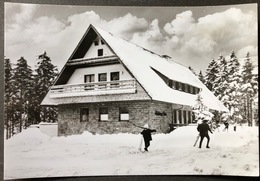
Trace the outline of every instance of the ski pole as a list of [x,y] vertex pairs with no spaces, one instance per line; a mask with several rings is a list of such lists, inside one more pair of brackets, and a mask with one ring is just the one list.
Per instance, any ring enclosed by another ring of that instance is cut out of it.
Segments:
[[197,135],[199,136],[197,136],[194,144],[193,147],[195,147],[200,136],[200,134]]

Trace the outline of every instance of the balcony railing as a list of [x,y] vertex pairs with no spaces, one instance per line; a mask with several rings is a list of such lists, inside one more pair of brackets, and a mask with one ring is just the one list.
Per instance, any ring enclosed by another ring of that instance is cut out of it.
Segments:
[[133,79],[129,80],[112,81],[108,82],[95,82],[79,84],[72,84],[60,85],[52,86],[51,91],[50,89],[51,97],[52,98],[64,97],[79,96],[95,95],[114,94],[131,93],[135,93],[136,91],[136,81]]

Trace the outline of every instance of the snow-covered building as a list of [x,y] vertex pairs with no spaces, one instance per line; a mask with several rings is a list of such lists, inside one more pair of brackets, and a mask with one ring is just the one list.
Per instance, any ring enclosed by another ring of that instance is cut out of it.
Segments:
[[62,135],[79,134],[86,130],[93,133],[97,133],[140,132],[140,128],[136,127],[136,125],[142,126],[147,123],[159,132],[168,133],[171,125],[185,125],[191,123],[193,119],[192,108],[196,103],[197,94],[200,92],[204,104],[211,110],[228,111],[223,105],[199,80],[188,68],[175,62],[169,56],[162,56],[115,36],[112,34],[94,26],[91,24],[63,68],[60,74],[40,105],[50,106],[58,106],[58,134]]

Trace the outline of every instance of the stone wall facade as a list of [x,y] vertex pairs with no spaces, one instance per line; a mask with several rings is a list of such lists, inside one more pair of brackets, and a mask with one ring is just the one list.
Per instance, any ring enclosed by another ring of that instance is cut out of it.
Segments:
[[[134,125],[143,126],[147,123],[149,124],[151,128],[156,129],[160,133],[168,133],[170,129],[169,125],[172,120],[172,104],[155,101],[121,101],[117,102],[90,103],[86,104],[80,104],[58,105],[58,136],[67,135],[80,134],[84,132],[84,131],[88,131],[94,134],[101,134],[128,133],[140,133],[142,129]],[[119,118],[120,113],[119,112],[120,107],[127,107],[129,111],[129,121],[120,121]],[[99,109],[102,107],[108,107],[108,121],[99,121]],[[80,109],[88,107],[89,113],[89,118],[87,122],[80,122]]]

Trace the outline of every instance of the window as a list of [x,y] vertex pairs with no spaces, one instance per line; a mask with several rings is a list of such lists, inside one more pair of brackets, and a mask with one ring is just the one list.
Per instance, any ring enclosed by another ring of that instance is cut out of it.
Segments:
[[175,110],[173,111],[174,123],[177,123],[177,110]]
[[[94,78],[94,74],[90,74],[88,75],[84,75],[84,83],[90,83],[95,81]],[[94,85],[93,85],[89,84],[91,85],[86,85],[85,88],[85,90],[93,90],[94,89]]]
[[201,89],[199,88],[197,88],[197,95],[199,93]]
[[176,90],[179,90],[179,82],[176,82]]
[[98,49],[98,56],[103,56],[103,49]]
[[114,81],[119,80],[119,72],[111,72],[111,81]]
[[181,83],[182,89],[181,87],[182,91],[185,91],[185,84],[183,83]]
[[99,45],[99,41],[97,40],[95,40],[94,43],[95,46],[98,46]]
[[89,109],[87,108],[81,108],[80,111],[80,122],[88,122],[89,120]]
[[105,44],[103,40],[101,40],[101,44],[104,45]]
[[129,112],[128,108],[124,107],[120,107],[119,109],[120,121],[129,121]]
[[192,112],[192,123],[196,123],[195,114],[196,113]]
[[174,81],[172,81],[172,88],[175,89],[176,89],[176,82]]
[[180,125],[181,123],[182,125],[182,110],[179,110],[178,115]]
[[170,78],[168,82],[169,87],[171,87],[172,89],[173,83],[173,82]]
[[98,75],[98,80],[99,82],[106,81],[107,81],[107,73],[101,73],[99,74]]
[[191,115],[191,111],[188,111],[188,123],[192,123],[191,118],[192,120]]
[[[99,82],[103,82],[107,81],[107,73],[101,73],[99,74],[98,75],[98,80]],[[106,88],[106,84],[99,84],[99,88],[102,89],[102,88]]]
[[187,123],[186,111],[184,110],[183,112],[184,124],[188,124]]
[[193,87],[193,94],[196,94],[196,89],[197,88]]
[[106,107],[102,107],[104,108],[100,108],[99,111],[99,120],[102,121],[108,121],[108,108]]
[[[119,79],[119,72],[111,72],[110,77],[111,81],[118,81]],[[119,87],[119,83],[111,83],[111,88],[114,88]]]

